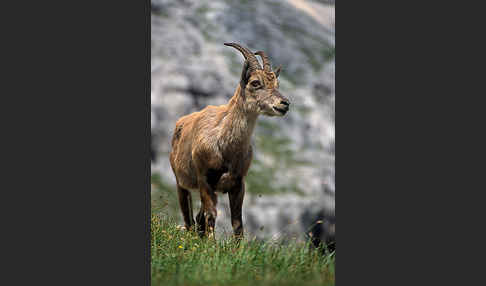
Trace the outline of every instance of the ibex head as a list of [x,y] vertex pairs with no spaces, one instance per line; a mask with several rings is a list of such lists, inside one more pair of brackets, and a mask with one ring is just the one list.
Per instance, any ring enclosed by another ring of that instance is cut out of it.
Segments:
[[[280,94],[278,90],[279,84],[277,79],[280,72],[280,67],[272,71],[270,62],[264,51],[259,51],[254,54],[248,49],[235,43],[223,43],[227,46],[232,46],[241,52],[245,58],[245,62],[241,76],[240,84],[241,88],[241,95],[244,100],[244,104],[247,112],[253,112],[269,116],[283,116],[288,112],[290,103],[288,99]],[[255,55],[259,55],[262,59],[263,65],[263,69],[260,65]]]

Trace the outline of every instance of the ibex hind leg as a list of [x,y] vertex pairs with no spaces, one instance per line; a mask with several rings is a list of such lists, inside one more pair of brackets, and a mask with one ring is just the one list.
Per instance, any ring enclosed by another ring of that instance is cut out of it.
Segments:
[[185,224],[185,226],[187,230],[191,230],[192,228],[195,224],[193,216],[192,201],[191,192],[186,189],[185,189],[178,185],[177,188],[180,207],[183,217]]

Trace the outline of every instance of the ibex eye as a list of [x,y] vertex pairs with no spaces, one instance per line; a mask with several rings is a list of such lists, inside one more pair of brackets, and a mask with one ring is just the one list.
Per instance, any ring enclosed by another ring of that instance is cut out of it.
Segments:
[[251,82],[251,84],[253,87],[257,87],[260,86],[260,81],[256,80],[256,81]]

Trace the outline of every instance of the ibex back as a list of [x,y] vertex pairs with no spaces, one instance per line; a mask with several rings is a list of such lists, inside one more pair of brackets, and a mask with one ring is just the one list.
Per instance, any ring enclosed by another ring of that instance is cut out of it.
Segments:
[[252,158],[252,149],[250,141],[258,115],[277,116],[283,116],[289,109],[289,100],[280,94],[278,90],[278,78],[280,70],[272,71],[268,57],[261,51],[254,53],[262,58],[263,69],[253,53],[246,48],[234,43],[225,43],[225,45],[234,47],[242,53],[245,60],[239,84],[233,96],[227,104],[219,106],[208,106],[202,110],[182,117],[177,121],[172,140],[172,150],[170,154],[170,163],[176,178],[179,201],[186,229],[192,229],[195,224],[192,211],[192,200],[190,191],[199,191],[201,199],[201,208],[196,218],[198,232],[202,237],[207,233],[214,234],[214,229],[216,216],[217,192],[228,193],[231,212],[231,221],[235,236],[239,237],[243,236],[242,207],[245,190],[244,178],[247,174]]

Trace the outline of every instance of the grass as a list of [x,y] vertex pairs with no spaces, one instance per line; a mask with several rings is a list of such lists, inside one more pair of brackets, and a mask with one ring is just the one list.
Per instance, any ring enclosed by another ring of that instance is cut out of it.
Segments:
[[259,241],[245,238],[239,243],[232,239],[201,239],[196,233],[178,229],[175,221],[168,216],[157,214],[152,214],[151,221],[151,265],[152,285],[250,285],[254,286],[263,285],[335,285],[334,267],[335,253],[324,255],[318,250],[306,243],[300,243],[293,241],[285,244]]

